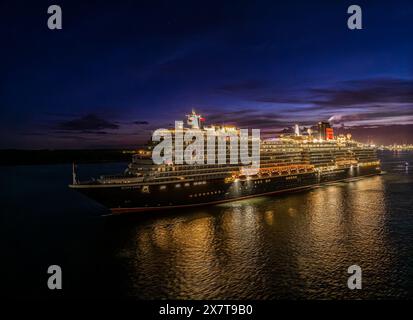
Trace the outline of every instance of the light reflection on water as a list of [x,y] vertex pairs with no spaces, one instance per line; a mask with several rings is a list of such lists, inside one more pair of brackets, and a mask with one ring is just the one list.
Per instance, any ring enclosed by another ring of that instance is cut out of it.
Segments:
[[[13,167],[0,168],[3,178],[1,183],[3,254],[9,276],[2,284],[11,296],[47,296],[51,294],[44,284],[45,271],[50,264],[60,264],[65,272],[65,295],[92,297],[129,296],[150,299],[162,298],[227,299],[315,298],[413,298],[413,175],[413,154],[382,154],[383,168],[388,174],[346,183],[336,183],[293,194],[258,198],[188,210],[114,217],[100,217],[106,211],[87,199],[67,188],[71,171],[70,165]],[[354,264],[360,265],[363,271],[363,290],[353,292],[347,288],[347,268]],[[126,164],[111,165],[106,164],[99,168],[94,165],[81,166],[85,175],[95,176],[105,170],[119,172]]]
[[[402,284],[401,275],[391,271],[398,267],[397,248],[392,245],[386,222],[392,211],[388,206],[389,192],[385,176],[376,176],[347,183],[336,183],[307,191],[278,197],[263,197],[181,212],[165,213],[155,218],[149,217],[135,224],[138,218],[132,218],[132,222],[109,223],[108,229],[115,228],[129,229],[126,239],[132,234],[136,235],[134,241],[123,244],[121,252],[126,252],[131,263],[127,269],[127,294],[143,298],[247,299],[290,298],[343,298],[404,297],[410,294]],[[357,292],[347,289],[347,268],[354,264],[361,265],[363,272],[363,290]]]

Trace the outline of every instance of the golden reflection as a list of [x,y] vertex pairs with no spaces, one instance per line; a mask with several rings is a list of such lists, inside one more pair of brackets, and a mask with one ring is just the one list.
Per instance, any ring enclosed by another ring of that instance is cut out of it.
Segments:
[[[264,225],[264,217],[257,211],[257,207],[245,202],[240,206],[230,209],[226,208],[218,218],[212,215],[198,216],[191,219],[184,219],[170,223],[167,219],[159,222],[151,228],[141,229],[137,235],[137,255],[139,255],[140,265],[136,266],[141,273],[158,274],[157,269],[162,270],[162,263],[167,265],[174,278],[179,278],[180,282],[176,290],[179,296],[185,296],[186,290],[191,290],[191,294],[194,298],[205,297],[205,292],[210,292],[214,284],[210,279],[218,278],[223,274],[233,274],[233,281],[238,281],[237,275],[233,273],[234,268],[248,269],[257,264],[260,253],[259,249],[263,242],[261,229]],[[168,253],[158,265],[153,265],[154,257],[165,252]],[[272,224],[273,214],[271,210],[266,214],[265,219],[267,223]],[[241,273],[238,277],[244,277]]]
[[[181,290],[183,296],[186,288],[190,288],[194,297],[201,297],[206,288],[202,287],[206,279],[205,274],[217,274],[221,271],[218,266],[216,253],[212,244],[214,239],[214,219],[210,215],[189,220],[174,221],[173,225],[164,221],[151,228],[141,230],[138,234],[138,252],[141,262],[139,268],[141,272],[147,272],[151,274],[158,274],[154,268],[161,268],[163,265],[155,266],[149,263],[154,260],[153,256],[160,250],[168,253],[162,262],[171,266],[170,271],[174,276],[182,280],[176,290]],[[143,259],[142,256],[147,256],[149,259]]]
[[297,209],[296,209],[292,207],[290,207],[289,209],[288,207],[288,212],[289,216],[294,217],[297,213]]
[[375,177],[369,179],[357,181],[354,185],[353,192],[349,206],[353,214],[354,221],[352,224],[354,236],[363,247],[373,250],[384,243],[383,235],[385,219],[386,207],[384,193],[385,189],[383,184],[382,177]]
[[271,226],[272,224],[273,226],[274,220],[274,212],[271,210],[267,210],[265,213],[264,218],[267,224]]
[[321,187],[311,192],[305,207],[309,217],[308,234],[300,234],[300,239],[295,240],[303,245],[297,250],[296,255],[299,269],[303,277],[308,277],[308,263],[316,257],[320,258],[319,265],[311,276],[315,277],[319,275],[322,282],[326,273],[336,274],[340,272],[346,272],[346,268],[352,264],[365,265],[382,265],[389,262],[382,260],[388,244],[384,238],[386,208],[385,203],[384,187],[382,177],[374,177],[347,183],[342,183]]
[[[386,204],[382,177],[374,177],[347,183],[335,183],[304,192],[281,197],[270,197],[258,199],[245,200],[213,207],[184,216],[160,219],[138,230],[136,234],[136,246],[139,265],[134,265],[139,274],[149,274],[160,283],[169,279],[180,279],[177,283],[168,283],[176,299],[189,296],[195,299],[202,298],[217,297],[216,293],[242,285],[242,291],[256,291],[258,285],[264,286],[274,281],[274,274],[268,269],[286,270],[300,278],[303,284],[310,283],[332,284],[326,282],[346,275],[347,267],[353,264],[366,265],[368,257],[370,264],[385,265],[389,263],[388,256],[384,257],[386,251],[385,224]],[[268,268],[266,272],[260,272],[264,268]]]
[[167,250],[170,242],[171,240],[171,235],[167,228],[166,228],[162,225],[155,225],[151,232],[149,236],[151,236],[151,242],[159,248],[163,250]]
[[333,243],[339,233],[338,229],[341,227],[341,217],[340,213],[342,209],[343,203],[345,201],[343,188],[341,184],[333,184],[335,185],[323,186],[319,188],[308,197],[306,208],[307,212],[310,216],[311,221],[310,230],[310,235],[316,243],[321,243],[325,242],[329,243]]

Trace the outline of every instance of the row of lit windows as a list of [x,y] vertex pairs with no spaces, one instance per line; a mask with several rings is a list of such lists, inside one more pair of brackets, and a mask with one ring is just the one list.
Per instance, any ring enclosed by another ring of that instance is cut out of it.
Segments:
[[265,182],[266,183],[267,183],[271,182],[271,179],[267,179],[263,180],[260,180],[254,181],[254,184],[260,184]]
[[[265,173],[261,173],[261,175],[276,175],[280,176],[284,174],[282,173],[286,173],[288,174],[292,171],[290,170],[285,170],[283,171],[274,171]],[[204,185],[208,182],[206,181],[197,181],[193,182],[194,187],[195,186],[200,185]],[[254,181],[254,184],[257,184],[262,183],[262,180],[258,180]],[[298,171],[308,172],[312,170],[308,169],[302,169]],[[175,188],[180,188],[181,186],[182,188],[182,184],[175,184]],[[160,190],[164,190],[167,188],[164,184],[163,186],[160,186]],[[190,183],[185,183],[183,186],[185,187],[189,187],[190,185]],[[295,179],[297,178],[295,175],[294,177],[290,177],[290,179]],[[266,182],[270,182],[272,180],[268,179],[264,181]],[[297,172],[296,168],[295,170],[292,170]]]
[[195,197],[207,196],[212,195],[220,194],[224,192],[225,191],[218,190],[216,191],[207,192],[203,193],[193,194],[189,195],[190,198]]
[[[200,181],[198,182],[194,182],[193,185],[204,185],[208,182],[204,181]],[[160,190],[164,190],[168,187],[166,185],[162,185],[161,187],[160,185]],[[190,183],[184,183],[183,186],[185,187],[189,187],[190,185]],[[177,184],[176,183],[175,188],[179,188],[183,185],[181,184]]]

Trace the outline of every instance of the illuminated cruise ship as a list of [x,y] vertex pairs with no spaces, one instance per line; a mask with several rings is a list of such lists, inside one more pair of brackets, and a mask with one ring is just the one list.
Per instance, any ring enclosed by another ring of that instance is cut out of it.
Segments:
[[[328,122],[320,122],[314,132],[310,129],[302,133],[296,124],[295,133],[283,135],[277,139],[261,140],[259,151],[259,170],[252,175],[245,175],[240,164],[223,163],[203,164],[176,164],[172,161],[154,165],[152,154],[154,143],[149,143],[147,149],[134,155],[132,161],[123,174],[111,176],[101,176],[93,181],[79,182],[74,174],[73,183],[69,186],[109,208],[114,213],[141,211],[205,205],[237,200],[246,198],[294,191],[307,188],[328,182],[352,179],[357,177],[373,175],[381,173],[380,163],[376,155],[376,147],[353,141],[350,135],[336,137]],[[211,131],[238,134],[240,130],[233,127],[217,126],[203,127],[204,119],[193,111],[187,118],[188,128],[179,128],[183,131],[194,128],[206,133]],[[172,133],[178,129],[168,130]],[[229,146],[226,149],[229,157]]]

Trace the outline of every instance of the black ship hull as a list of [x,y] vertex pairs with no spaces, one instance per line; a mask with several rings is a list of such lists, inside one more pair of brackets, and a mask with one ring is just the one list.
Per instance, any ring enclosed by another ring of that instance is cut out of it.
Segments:
[[299,172],[278,176],[262,176],[258,178],[230,181],[219,179],[204,181],[192,181],[164,183],[154,183],[130,185],[71,185],[71,187],[109,208],[114,213],[132,212],[167,209],[215,204],[225,202],[266,195],[296,191],[325,183],[378,174],[382,171],[376,166],[368,166],[333,170],[322,172]]

